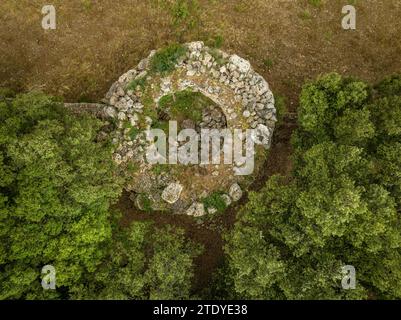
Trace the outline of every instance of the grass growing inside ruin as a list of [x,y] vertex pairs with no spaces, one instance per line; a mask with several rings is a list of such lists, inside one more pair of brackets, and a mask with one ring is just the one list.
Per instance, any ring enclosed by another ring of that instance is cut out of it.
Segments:
[[161,109],[169,113],[173,120],[177,120],[178,121],[182,120],[189,119],[195,122],[200,122],[202,119],[202,110],[213,103],[211,100],[199,92],[193,92],[189,90],[184,90],[171,95],[167,95],[161,98],[159,102],[159,105]]
[[140,130],[138,128],[134,127],[133,126],[130,130],[129,135],[131,140],[135,140],[137,136],[140,132]]
[[224,211],[227,207],[226,203],[222,197],[223,193],[221,192],[214,192],[202,200],[203,205],[204,203],[205,210],[207,210],[210,208],[214,208],[218,211],[215,212],[218,213],[224,212]]
[[133,162],[129,162],[127,165],[127,170],[131,173],[135,173],[139,170],[139,166],[138,164]]
[[143,91],[145,89],[146,83],[146,77],[144,76],[137,78],[133,80],[128,84],[127,89],[130,90],[137,90],[139,89]]
[[175,66],[179,59],[184,56],[187,50],[185,46],[178,44],[173,44],[158,51],[152,58],[150,62],[150,71],[152,72],[164,74],[173,71],[175,68]]
[[217,65],[222,66],[228,63],[228,60],[224,58],[223,57],[219,50],[215,48],[212,48],[209,50],[209,54],[214,58]]
[[160,174],[169,172],[171,167],[167,164],[156,164],[152,166],[152,172],[156,174],[156,175],[160,175]]

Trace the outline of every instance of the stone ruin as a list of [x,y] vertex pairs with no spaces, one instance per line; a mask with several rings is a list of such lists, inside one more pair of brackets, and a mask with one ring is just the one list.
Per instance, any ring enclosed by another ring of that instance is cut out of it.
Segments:
[[236,55],[230,55],[220,50],[205,46],[203,42],[192,42],[184,45],[186,52],[177,61],[174,70],[166,74],[151,72],[151,62],[157,51],[153,51],[134,68],[122,75],[111,87],[104,100],[103,115],[115,124],[116,128],[113,132],[113,142],[115,146],[114,161],[125,170],[128,179],[125,188],[130,194],[130,198],[139,209],[164,210],[197,217],[218,211],[215,207],[205,205],[205,199],[216,193],[227,206],[241,198],[244,190],[251,182],[251,178],[233,174],[233,166],[225,164],[191,165],[148,164],[144,154],[149,143],[143,130],[151,129],[157,119],[164,116],[159,104],[163,97],[187,90],[203,94],[210,103],[203,108],[201,121],[197,123],[190,119],[183,119],[179,126],[183,128],[202,128],[255,129],[263,143],[256,147],[255,176],[264,162],[264,158],[259,159],[258,155],[266,154],[265,150],[269,148],[277,119],[273,95],[263,77],[254,71],[248,61]]

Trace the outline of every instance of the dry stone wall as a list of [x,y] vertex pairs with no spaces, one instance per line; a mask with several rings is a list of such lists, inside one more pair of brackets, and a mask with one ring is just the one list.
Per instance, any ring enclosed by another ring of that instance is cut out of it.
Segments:
[[[184,168],[180,166],[168,169],[152,166],[145,160],[145,154],[148,143],[144,130],[152,128],[156,119],[151,116],[158,107],[161,97],[186,90],[201,93],[214,103],[203,110],[202,119],[198,124],[188,119],[183,120],[182,126],[188,128],[198,127],[203,128],[256,129],[256,138],[266,150],[270,146],[276,119],[273,94],[264,78],[254,71],[250,62],[236,55],[230,55],[220,50],[208,48],[201,42],[192,42],[184,45],[186,52],[177,61],[174,70],[165,75],[151,72],[151,64],[156,51],[152,51],[149,56],[141,61],[138,66],[122,75],[111,87],[104,100],[107,105],[104,110],[107,117],[114,119],[118,128],[113,139],[116,148],[114,159],[118,165],[135,167],[131,180],[126,187],[138,207],[143,208],[150,205],[154,210],[171,210],[177,213],[184,213],[195,216],[201,216],[209,212],[215,212],[215,208],[206,208],[203,201],[214,192],[218,191],[227,206],[242,197],[241,178],[234,175],[231,168],[226,165],[201,165]],[[132,88],[133,83],[138,85]]]

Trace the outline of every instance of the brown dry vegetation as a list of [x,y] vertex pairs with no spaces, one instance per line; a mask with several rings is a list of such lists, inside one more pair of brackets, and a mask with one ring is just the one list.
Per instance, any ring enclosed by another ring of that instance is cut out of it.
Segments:
[[[135,65],[153,49],[161,47],[171,42],[201,39],[209,43],[218,36],[224,40],[222,47],[225,51],[234,52],[251,61],[253,66],[269,83],[274,93],[286,96],[290,111],[295,111],[301,86],[307,79],[311,79],[322,73],[333,71],[357,77],[372,83],[392,73],[401,72],[401,2],[397,0],[322,0],[319,7],[312,6],[308,0],[198,0],[198,7],[190,11],[191,15],[174,26],[172,14],[164,4],[172,4],[174,0],[54,0],[50,1],[34,0],[1,0],[0,5],[0,86],[10,87],[20,91],[39,89],[51,94],[62,96],[67,101],[99,101],[118,76]],[[125,214],[123,222],[128,223],[135,219],[151,219],[160,224],[169,223],[184,227],[193,239],[204,244],[206,251],[197,261],[197,289],[206,286],[212,273],[221,261],[223,253],[220,232],[198,225],[191,218],[155,214],[147,215],[134,211],[124,196],[119,205]],[[253,185],[257,190],[266,178],[273,173],[287,174],[291,169],[289,139],[295,123],[288,120],[277,132],[264,175]],[[57,12],[57,31],[44,31],[41,27],[41,7],[50,2],[55,5]],[[341,28],[341,7],[353,2],[357,9],[357,31],[346,31]],[[228,228],[233,223],[236,209],[232,208],[223,216],[213,223]]]
[[208,40],[220,35],[224,40],[223,49],[240,55],[250,60],[257,71],[266,77],[274,91],[289,96],[291,104],[295,106],[300,87],[305,80],[325,72],[334,70],[349,75],[353,75],[369,81],[374,81],[401,69],[401,3],[397,0],[356,0],[357,16],[357,31],[344,31],[341,27],[341,8],[351,0],[322,0],[321,6],[317,8],[309,4],[309,0],[228,0],[224,1],[210,0],[198,0],[199,8],[194,11],[193,26],[189,27],[184,19],[182,27],[174,27],[171,12],[159,4],[174,2],[170,0],[51,0],[57,11],[57,30],[44,31],[41,27],[41,8],[50,1],[34,0],[2,0],[0,4],[0,86],[10,86],[22,90],[41,89],[49,93],[63,96],[69,101],[80,99],[99,100],[118,76],[133,66],[152,49],[160,47],[170,42],[201,39]]

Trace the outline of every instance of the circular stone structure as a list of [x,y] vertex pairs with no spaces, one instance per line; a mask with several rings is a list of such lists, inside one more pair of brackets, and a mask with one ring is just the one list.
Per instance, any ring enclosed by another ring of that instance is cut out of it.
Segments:
[[[115,146],[114,161],[125,170],[128,180],[125,189],[131,193],[130,197],[141,210],[166,210],[176,213],[198,216],[219,211],[241,198],[243,191],[252,181],[252,177],[257,175],[267,155],[276,121],[276,112],[273,95],[263,77],[254,71],[248,61],[236,55],[230,55],[220,50],[205,46],[203,42],[191,42],[175,48],[173,51],[152,51],[149,56],[141,61],[136,68],[125,73],[111,87],[104,100],[108,106],[104,110],[117,126],[113,139]],[[252,129],[258,137],[258,143],[255,147],[255,168],[251,176],[235,175],[235,164],[226,164],[222,161],[218,164],[152,164],[147,161],[146,155],[149,145],[154,144],[147,137],[146,130],[157,128],[166,130],[171,120],[177,120],[178,129],[193,129],[199,132],[204,128],[217,129],[241,130]]]

